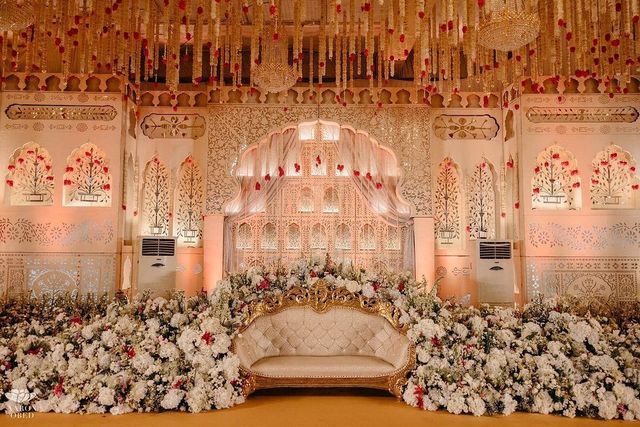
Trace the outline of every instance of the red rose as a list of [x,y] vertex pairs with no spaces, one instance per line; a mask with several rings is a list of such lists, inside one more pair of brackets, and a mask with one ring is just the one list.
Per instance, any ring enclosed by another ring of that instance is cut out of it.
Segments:
[[213,342],[213,338],[211,333],[209,331],[205,331],[205,332],[201,337],[202,340],[205,341],[206,344],[209,345]]

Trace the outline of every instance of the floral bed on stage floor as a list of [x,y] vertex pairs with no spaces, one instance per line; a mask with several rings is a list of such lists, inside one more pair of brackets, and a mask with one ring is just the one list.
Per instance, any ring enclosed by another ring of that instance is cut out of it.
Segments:
[[377,275],[331,264],[304,262],[289,268],[255,269],[223,279],[211,295],[186,298],[178,294],[170,299],[83,298],[59,297],[9,301],[0,306],[0,363],[1,411],[12,412],[28,409],[33,411],[80,412],[120,414],[135,411],[181,410],[194,412],[231,406],[244,402],[238,358],[231,352],[231,342],[251,302],[279,294],[294,286],[310,286],[322,277],[330,286],[343,287],[353,293],[389,301],[402,310],[402,322],[409,326],[408,335],[417,347],[417,365],[408,378],[402,400],[410,405],[427,410],[444,409],[452,413],[503,414],[522,411],[603,418],[640,419],[640,323],[636,317],[623,319],[576,313],[576,307],[565,301],[537,300],[522,310],[466,307],[436,298],[434,291],[402,274]]

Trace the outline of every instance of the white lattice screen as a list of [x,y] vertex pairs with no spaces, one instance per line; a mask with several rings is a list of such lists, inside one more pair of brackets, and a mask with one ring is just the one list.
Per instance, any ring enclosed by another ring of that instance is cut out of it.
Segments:
[[337,262],[352,263],[359,267],[382,270],[387,269],[401,270],[404,266],[403,242],[407,234],[407,228],[389,224],[370,208],[351,180],[350,172],[340,167],[335,144],[330,141],[306,141],[302,143],[299,172],[292,172],[282,178],[285,180],[273,202],[262,211],[232,224],[235,267],[241,269],[254,265],[293,261],[302,257],[331,255]]

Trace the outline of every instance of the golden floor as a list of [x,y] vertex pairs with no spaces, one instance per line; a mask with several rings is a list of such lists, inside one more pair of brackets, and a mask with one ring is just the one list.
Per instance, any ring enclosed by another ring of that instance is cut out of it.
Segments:
[[481,427],[527,427],[531,426],[556,427],[634,426],[640,424],[622,421],[601,421],[582,418],[572,419],[561,417],[518,413],[510,416],[478,417],[451,414],[444,412],[428,412],[409,407],[392,397],[375,392],[347,390],[306,390],[302,391],[290,390],[274,391],[253,394],[245,404],[226,410],[197,414],[170,412],[155,414],[128,414],[119,416],[97,415],[34,414],[32,419],[15,419],[5,415],[0,416],[0,426],[77,427],[163,427],[167,426],[178,427],[221,427],[268,426],[289,427],[327,426],[372,427],[378,426]]

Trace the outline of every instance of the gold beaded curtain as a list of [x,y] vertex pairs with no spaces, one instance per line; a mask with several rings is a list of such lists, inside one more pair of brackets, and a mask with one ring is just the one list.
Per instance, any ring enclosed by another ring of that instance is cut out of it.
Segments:
[[64,73],[114,73],[126,75],[135,85],[145,81],[165,81],[171,91],[176,91],[181,75],[188,74],[193,84],[228,85],[253,84],[252,77],[267,44],[281,37],[285,39],[289,55],[285,59],[301,80],[348,89],[357,82],[379,87],[397,76],[398,68],[408,72],[415,88],[424,88],[427,93],[459,90],[466,80],[488,91],[500,89],[502,85],[542,75],[564,77],[573,75],[625,82],[640,70],[640,0],[209,0],[0,0],[0,26],[3,75],[18,71],[34,73],[54,70]]

